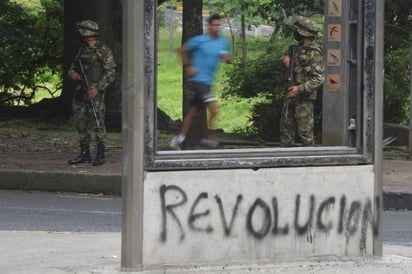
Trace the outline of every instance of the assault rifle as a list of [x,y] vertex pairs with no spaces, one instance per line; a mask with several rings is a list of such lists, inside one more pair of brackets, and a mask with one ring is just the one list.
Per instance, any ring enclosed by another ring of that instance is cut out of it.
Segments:
[[296,45],[293,45],[289,46],[289,58],[290,56],[289,68],[288,68],[286,77],[287,83],[287,89],[291,88],[290,87],[295,85],[294,73],[295,67],[295,62],[296,50],[297,46]]
[[[76,59],[75,63],[76,69],[80,76],[81,89],[86,95],[90,88],[88,80],[84,70],[84,68],[81,60],[80,57]],[[95,119],[97,132],[101,132],[100,124],[97,116],[97,112],[95,103],[92,99],[88,99],[89,104],[92,111]]]
[[[287,84],[286,91],[286,95],[288,92],[288,90],[290,87],[295,85],[294,72],[295,68],[295,64],[296,50],[297,46],[296,45],[292,45],[290,46],[289,47],[289,56],[290,58],[288,70],[286,72],[286,77],[285,77]],[[285,114],[286,120],[288,117],[288,112],[289,104],[296,101],[296,99],[294,98],[289,98],[288,97],[287,102]]]

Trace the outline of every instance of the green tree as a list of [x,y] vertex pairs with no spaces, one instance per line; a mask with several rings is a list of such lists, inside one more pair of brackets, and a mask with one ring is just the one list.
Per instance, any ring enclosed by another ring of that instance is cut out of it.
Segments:
[[[34,98],[36,91],[40,89],[46,89],[53,95],[55,90],[50,90],[46,84],[56,75],[59,79],[61,68],[62,48],[63,38],[61,17],[63,8],[63,0],[40,0],[40,6],[32,9],[20,5],[13,1],[7,0],[0,1],[0,43],[2,46],[0,53],[0,60],[2,60],[2,65],[0,68],[0,105],[12,105],[17,103],[30,104]],[[57,85],[56,89],[60,89],[62,87]]]
[[[281,1],[263,0],[205,0],[205,5],[218,12],[222,12],[229,19],[228,22],[240,22],[240,45],[242,60],[246,61],[248,49],[247,51],[246,27],[251,26],[258,26],[262,24],[268,24],[275,28],[272,37],[274,37],[280,33],[280,32],[289,21],[289,17],[297,14],[309,16],[316,14],[323,14],[323,9],[324,5],[323,1],[316,0],[308,1],[303,1],[285,0]],[[235,46],[235,35],[232,31],[232,41]]]
[[[232,20],[236,22],[240,22],[240,31],[241,51],[242,61],[245,62],[247,57],[247,46],[246,31],[247,25],[253,25],[257,26],[263,22],[263,18],[259,14],[259,10],[261,10],[261,7],[272,4],[275,5],[272,0],[257,0],[259,1],[251,0],[209,0],[204,2],[220,13],[224,13],[230,25]],[[235,45],[234,34],[232,29],[232,41]]]
[[384,98],[384,121],[393,123],[408,124],[409,113],[410,87],[410,71],[411,67],[410,63],[412,28],[412,20],[408,20],[412,12],[411,6],[409,1],[395,0],[387,0],[385,3],[385,18],[384,31],[385,35],[384,40],[385,75]]

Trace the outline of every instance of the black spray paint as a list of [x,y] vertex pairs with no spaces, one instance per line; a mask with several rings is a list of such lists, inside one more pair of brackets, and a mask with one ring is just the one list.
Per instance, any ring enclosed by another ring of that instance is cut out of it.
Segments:
[[216,201],[218,205],[221,218],[224,228],[225,237],[226,236],[230,236],[234,222],[235,219],[237,215],[238,209],[238,207],[243,198],[243,196],[242,195],[238,195],[234,209],[232,211],[232,216],[229,225],[227,225],[226,216],[225,218],[225,213],[222,201],[220,197],[221,196],[216,195],[215,198]]
[[[177,223],[179,227],[181,232],[180,241],[183,241],[185,237],[184,230],[179,218],[178,218],[176,214],[174,213],[173,208],[180,206],[186,203],[187,199],[187,195],[186,194],[182,189],[177,186],[173,185],[168,186],[162,185],[160,188],[161,211],[162,213],[162,225],[161,240],[165,242],[167,239],[167,218],[166,213],[169,212]],[[166,192],[171,190],[175,190],[182,195],[182,200],[179,202],[175,204],[169,205],[166,206],[165,197]]]
[[[374,237],[379,236],[379,212],[381,205],[379,197],[375,197],[375,208],[372,208],[372,201],[367,197],[362,207],[362,201],[352,201],[349,205],[345,194],[340,197],[337,223],[336,228],[332,219],[327,219],[327,214],[335,204],[337,198],[333,197],[318,201],[314,195],[310,195],[308,199],[302,199],[298,193],[295,199],[295,206],[293,214],[293,228],[298,238],[306,235],[308,243],[312,243],[312,230],[329,234],[335,228],[338,234],[343,234],[347,242],[360,230],[360,249],[363,253],[366,249],[367,232],[370,226]],[[257,197],[252,204],[244,204],[242,194],[237,194],[235,205],[229,210],[225,209],[223,199],[218,195],[214,196],[215,203],[210,201],[208,192],[202,192],[194,199],[187,216],[187,229],[193,232],[209,234],[216,233],[211,223],[203,227],[195,224],[202,218],[213,218],[210,209],[199,211],[200,204],[208,203],[209,206],[215,206],[219,213],[224,237],[230,237],[235,229],[243,229],[253,238],[260,240],[270,237],[279,237],[292,233],[288,223],[280,225],[279,220],[280,212],[277,197],[272,197],[270,204]],[[182,211],[189,201],[186,192],[176,185],[161,185],[160,190],[160,200],[162,221],[160,238],[162,242],[167,242],[167,228],[173,223],[179,227],[179,241],[185,240],[184,216],[178,216],[174,210],[179,207]],[[246,213],[244,229],[237,225],[243,222],[236,221],[240,218],[239,213],[241,206]],[[166,204],[166,195],[175,195],[177,202]],[[287,216],[291,213],[282,213]]]

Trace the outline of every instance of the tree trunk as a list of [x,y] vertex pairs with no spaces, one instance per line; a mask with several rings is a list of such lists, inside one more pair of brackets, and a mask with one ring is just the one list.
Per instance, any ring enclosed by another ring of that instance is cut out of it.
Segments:
[[[99,25],[100,31],[99,39],[108,45],[112,50],[117,64],[115,81],[107,88],[105,97],[106,101],[106,109],[107,113],[115,112],[120,114],[121,108],[121,93],[122,55],[121,43],[122,39],[121,34],[122,27],[121,10],[121,1],[113,0],[90,0],[86,1],[80,0],[73,0],[69,1],[64,1],[64,46],[63,69],[63,86],[62,97],[64,104],[64,111],[67,116],[70,116],[72,112],[71,107],[71,102],[74,90],[74,85],[72,81],[67,78],[67,71],[80,46],[79,35],[76,28],[76,23],[89,19],[96,21]],[[114,115],[119,117],[122,115]]]
[[[183,0],[183,16],[182,23],[183,27],[182,40],[182,44],[186,41],[192,37],[203,33],[202,10],[202,0]],[[194,119],[192,127],[189,132],[187,137],[186,142],[189,145],[197,144],[201,138],[205,138],[207,135],[207,113],[205,108],[200,115]],[[189,108],[189,100],[190,96],[186,77],[183,71],[183,116],[188,112]]]
[[[241,32],[242,50],[242,62],[245,63],[246,63],[247,57],[247,45],[246,32],[246,28],[245,15],[243,14],[241,16]],[[241,11],[243,12],[243,10]]]

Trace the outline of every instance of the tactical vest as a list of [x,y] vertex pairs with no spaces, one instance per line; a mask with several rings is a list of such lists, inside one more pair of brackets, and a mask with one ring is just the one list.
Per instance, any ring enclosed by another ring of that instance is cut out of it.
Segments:
[[103,77],[104,69],[102,61],[103,49],[103,44],[98,41],[95,47],[91,48],[89,47],[84,47],[81,52],[80,57],[84,67],[85,72],[89,82],[90,87],[97,84],[99,80]]
[[[313,46],[297,46],[296,52],[295,63],[295,73],[294,78],[297,85],[299,85],[307,82],[308,80],[313,78],[314,73],[320,69],[323,73],[323,68],[318,68],[317,66],[323,66],[323,55],[322,51],[319,47]],[[302,99],[306,99],[315,100],[316,96],[317,90],[322,83],[317,83],[316,86],[310,86],[308,90],[304,90],[299,97]]]

